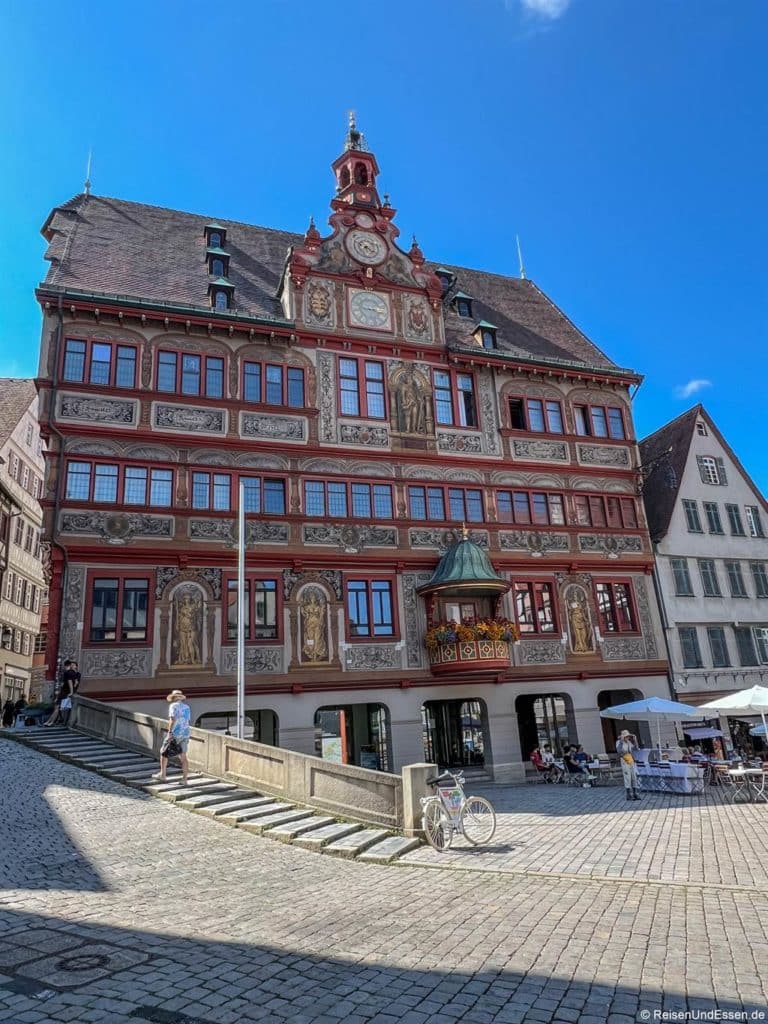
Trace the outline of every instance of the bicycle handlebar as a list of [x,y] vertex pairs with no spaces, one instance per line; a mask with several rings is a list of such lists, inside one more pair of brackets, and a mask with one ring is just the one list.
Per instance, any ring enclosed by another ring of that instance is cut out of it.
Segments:
[[436,785],[441,782],[450,781],[460,784],[460,777],[446,771],[437,776],[426,779],[426,784],[432,786]]

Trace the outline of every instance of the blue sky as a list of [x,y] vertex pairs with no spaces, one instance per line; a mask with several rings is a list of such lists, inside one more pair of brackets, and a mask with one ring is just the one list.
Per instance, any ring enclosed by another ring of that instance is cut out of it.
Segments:
[[40,320],[32,290],[46,272],[39,229],[51,207],[81,190],[89,145],[93,147],[93,188],[96,193],[299,231],[311,215],[324,223],[333,186],[329,165],[342,146],[347,108],[353,108],[382,169],[381,186],[390,193],[404,241],[415,232],[427,258],[516,274],[515,234],[521,236],[528,273],[615,362],[646,374],[634,410],[641,437],[701,398],[763,491],[768,490],[765,419],[766,269],[768,142],[766,131],[768,7],[763,0],[463,0],[358,4],[333,0],[262,0],[215,5],[194,0],[135,0],[123,5],[70,0],[0,0],[0,35],[11,41],[0,65],[0,135],[4,140],[0,218],[0,375],[34,375]]

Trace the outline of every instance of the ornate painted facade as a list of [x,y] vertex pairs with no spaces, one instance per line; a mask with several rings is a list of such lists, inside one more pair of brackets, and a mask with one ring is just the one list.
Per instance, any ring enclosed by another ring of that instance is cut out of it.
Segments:
[[[37,292],[44,316],[40,371],[42,429],[50,447],[44,502],[47,528],[54,537],[48,659],[79,656],[86,694],[160,710],[165,692],[182,684],[198,717],[218,727],[234,709],[237,484],[245,479],[248,548],[247,705],[257,736],[310,753],[320,749],[331,714],[347,733],[349,757],[391,769],[426,756],[514,777],[538,738],[604,748],[598,708],[628,693],[667,695],[666,667],[651,583],[652,555],[639,494],[630,391],[640,377],[611,363],[532,282],[428,263],[415,240],[407,251],[399,247],[394,208],[377,192],[378,165],[352,125],[344,151],[333,165],[337,186],[325,235],[312,224],[302,236],[82,194],[54,210],[43,228],[52,269]],[[502,659],[463,658],[435,673],[424,640],[429,627],[456,616],[509,618],[521,631]],[[443,553],[460,538],[462,525],[508,585],[508,594],[425,596],[422,592]]]

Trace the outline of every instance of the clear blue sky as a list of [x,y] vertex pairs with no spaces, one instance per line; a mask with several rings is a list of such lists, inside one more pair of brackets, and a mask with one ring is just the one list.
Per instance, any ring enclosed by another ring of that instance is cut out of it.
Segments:
[[[768,137],[766,133],[768,6],[764,0],[394,0],[373,4],[310,0],[237,0],[219,5],[192,0],[136,0],[123,4],[57,0],[0,0],[0,34],[6,41],[0,72],[0,135],[4,142],[0,220],[0,375],[34,375],[40,321],[32,290],[45,273],[40,227],[51,207],[81,190],[89,145],[93,147],[93,188],[96,193],[292,230],[304,230],[310,214],[324,224],[333,187],[329,164],[342,147],[346,109],[352,106],[382,169],[381,184],[391,194],[404,240],[415,232],[427,258],[516,274],[515,233],[521,236],[528,273],[615,361],[646,374],[635,405],[638,433],[644,435],[701,398],[764,492],[768,489],[765,400]],[[677,391],[693,381],[709,382],[687,399]]]

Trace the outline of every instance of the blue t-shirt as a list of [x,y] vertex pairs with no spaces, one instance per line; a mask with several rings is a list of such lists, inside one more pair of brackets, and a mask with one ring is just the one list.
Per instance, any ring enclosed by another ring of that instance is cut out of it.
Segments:
[[172,721],[171,733],[172,737],[178,740],[185,740],[189,739],[191,722],[191,710],[189,706],[181,701],[177,701],[171,704],[169,711],[169,716]]

